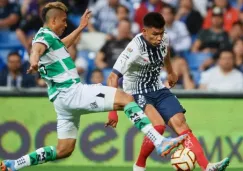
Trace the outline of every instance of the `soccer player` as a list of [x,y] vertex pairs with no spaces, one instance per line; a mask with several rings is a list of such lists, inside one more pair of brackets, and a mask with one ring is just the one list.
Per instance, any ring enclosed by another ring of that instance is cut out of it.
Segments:
[[[195,137],[187,123],[184,115],[185,111],[174,94],[172,94],[169,89],[164,86],[160,80],[160,75],[161,67],[164,65],[168,73],[168,80],[171,87],[173,87],[177,80],[177,76],[173,71],[170,60],[170,54],[168,48],[169,44],[168,37],[164,29],[165,22],[163,17],[160,13],[150,12],[144,18],[144,25],[142,33],[138,34],[127,46],[125,50],[119,56],[107,81],[108,86],[117,87],[118,79],[123,76],[123,88],[125,92],[131,94],[139,105],[143,108],[148,117],[154,123],[154,128],[163,135],[166,124],[173,128],[178,135],[189,134],[183,145],[191,149],[195,153],[198,163],[203,171],[212,171],[216,170],[223,171],[229,163],[229,159],[227,158],[217,163],[209,163],[197,138]],[[147,157],[150,155],[154,148],[153,144],[145,136],[137,162],[134,165],[133,171],[145,171]],[[109,113],[110,121],[105,125],[115,127],[118,121],[116,113],[115,111]]]
[[59,37],[64,31],[67,25],[66,23],[67,15],[66,16],[67,8],[63,3],[58,2],[47,3],[42,12],[42,17],[44,21],[44,26],[38,31],[33,40],[30,61],[30,67],[27,72],[30,73],[38,71],[45,80],[48,86],[48,93],[49,99],[53,102],[55,110],[57,114],[57,127],[58,143],[56,147],[52,146],[43,147],[16,160],[5,160],[1,162],[1,171],[14,171],[19,170],[25,167],[40,164],[46,162],[68,157],[72,154],[75,146],[79,124],[81,114],[104,111],[116,110],[120,110],[124,108],[125,113],[132,123],[150,139],[156,147],[158,154],[163,156],[169,153],[171,149],[177,146],[187,137],[183,135],[178,138],[164,138],[154,129],[151,123],[140,107],[135,103],[133,97],[115,88],[98,85],[85,85],[80,83],[80,79],[74,64],[67,50],[67,48],[73,44],[83,29],[87,26],[90,15],[90,11],[88,9],[83,15],[79,27],[66,37],[60,41]]

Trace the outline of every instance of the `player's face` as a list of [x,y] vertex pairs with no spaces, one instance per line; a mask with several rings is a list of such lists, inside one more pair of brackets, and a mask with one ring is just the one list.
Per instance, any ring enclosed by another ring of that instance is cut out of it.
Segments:
[[164,28],[159,29],[157,28],[152,27],[150,28],[144,28],[143,31],[144,38],[151,44],[154,46],[156,46],[160,45],[161,42],[163,37],[164,32]]
[[67,17],[67,16],[65,12],[60,12],[60,15],[57,17],[56,17],[54,22],[55,32],[58,36],[61,36],[65,30],[67,26],[67,21],[66,23]]

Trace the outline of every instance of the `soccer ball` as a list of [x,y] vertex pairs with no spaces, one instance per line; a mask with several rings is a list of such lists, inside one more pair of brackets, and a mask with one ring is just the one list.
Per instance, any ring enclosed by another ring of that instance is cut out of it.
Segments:
[[194,153],[189,149],[187,148],[182,148],[184,149],[179,149],[174,152],[171,157],[171,163],[173,167],[176,171],[192,171],[195,167],[196,157]]

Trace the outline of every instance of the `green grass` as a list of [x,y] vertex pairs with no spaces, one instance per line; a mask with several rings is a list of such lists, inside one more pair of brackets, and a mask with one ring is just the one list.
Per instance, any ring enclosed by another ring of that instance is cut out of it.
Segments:
[[[30,167],[22,170],[25,171],[130,171],[133,169],[130,167],[94,167],[81,167],[69,166],[55,167],[53,166],[49,167],[43,166],[39,166],[41,167]],[[152,167],[154,168],[149,168],[146,170],[151,171],[171,171],[173,170],[172,168],[168,168],[160,167],[162,168],[156,167],[157,168]],[[227,171],[242,171],[242,167],[241,169],[233,168],[235,169],[230,168],[232,169],[227,169]],[[200,171],[200,169],[196,169],[193,171]]]

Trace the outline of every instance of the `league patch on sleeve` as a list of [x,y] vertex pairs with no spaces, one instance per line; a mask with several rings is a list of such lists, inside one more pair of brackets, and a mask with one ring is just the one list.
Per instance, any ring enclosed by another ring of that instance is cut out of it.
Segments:
[[127,51],[131,53],[133,50],[133,49],[129,47],[128,46]]
[[35,40],[37,41],[44,41],[44,37],[40,37]]

